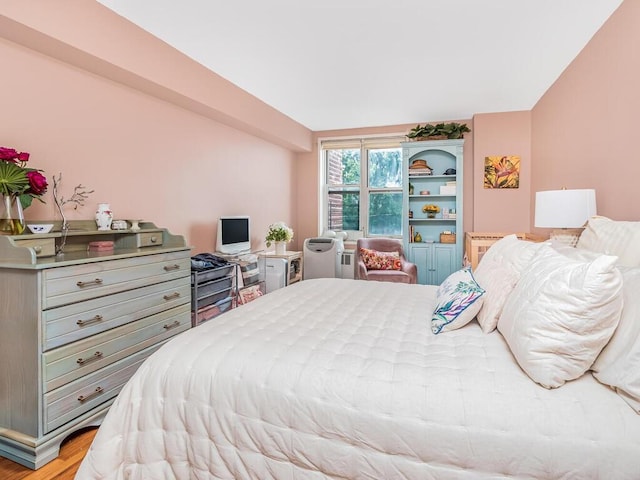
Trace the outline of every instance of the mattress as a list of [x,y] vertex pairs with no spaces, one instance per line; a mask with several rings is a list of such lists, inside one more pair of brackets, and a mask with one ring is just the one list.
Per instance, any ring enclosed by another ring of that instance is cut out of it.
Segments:
[[497,479],[501,478],[540,479],[640,479],[640,418],[615,392],[599,383],[589,374],[551,391],[533,382],[518,366],[499,332],[484,334],[475,321],[458,330],[434,336],[429,323],[437,287],[337,279],[313,279],[275,291],[174,338],[150,357],[130,380],[112,406],[78,472],[77,479]]

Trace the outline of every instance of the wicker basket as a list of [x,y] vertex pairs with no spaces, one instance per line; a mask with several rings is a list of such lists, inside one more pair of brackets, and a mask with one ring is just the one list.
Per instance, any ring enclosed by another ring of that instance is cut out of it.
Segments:
[[441,233],[440,236],[440,243],[448,244],[452,244],[456,243],[456,234],[449,234]]

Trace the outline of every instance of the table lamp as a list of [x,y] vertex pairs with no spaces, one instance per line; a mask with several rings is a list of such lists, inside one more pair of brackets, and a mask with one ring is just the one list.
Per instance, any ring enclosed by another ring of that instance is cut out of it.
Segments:
[[535,214],[534,223],[535,227],[548,228],[554,228],[549,237],[556,241],[575,246],[586,222],[592,216],[596,214],[596,198],[594,189],[562,189],[536,192],[535,203]]

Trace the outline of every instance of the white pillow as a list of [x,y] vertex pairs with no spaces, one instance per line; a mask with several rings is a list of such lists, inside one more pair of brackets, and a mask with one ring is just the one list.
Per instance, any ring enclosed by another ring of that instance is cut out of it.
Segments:
[[484,333],[489,333],[495,329],[505,302],[518,281],[521,275],[543,244],[518,239],[516,234],[508,235],[494,243],[484,254],[474,273],[475,278],[478,283],[486,292],[483,298],[483,304],[477,318]]
[[448,276],[438,288],[436,298],[437,304],[432,316],[432,332],[436,334],[460,328],[468,323],[475,317],[482,305],[482,296],[485,292],[477,283],[474,278],[470,266],[455,272]]
[[502,333],[518,363],[533,380],[547,388],[559,387],[567,381],[578,378],[588,370],[611,337],[619,321],[622,309],[622,275],[615,266],[616,257],[577,252],[590,259],[569,258],[547,244],[530,264],[508,299],[498,323],[498,330]]
[[622,266],[636,267],[640,267],[640,222],[622,221],[615,221],[605,217],[597,216],[590,218],[585,229],[580,236],[576,248],[583,249],[610,255],[615,255],[619,257],[618,264]]
[[613,336],[610,341],[596,360],[592,368],[595,377],[601,382],[614,388],[618,393],[636,412],[640,413],[640,275],[640,268],[628,268],[622,267],[624,305],[620,322]]

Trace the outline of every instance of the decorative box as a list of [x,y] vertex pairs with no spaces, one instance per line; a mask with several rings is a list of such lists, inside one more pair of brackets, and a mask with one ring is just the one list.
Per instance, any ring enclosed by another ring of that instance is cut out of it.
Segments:
[[456,186],[450,186],[444,185],[446,186],[440,186],[440,195],[456,195]]
[[440,243],[451,244],[456,243],[456,234],[454,233],[448,233],[450,234],[445,233],[441,233],[440,236]]
[[114,230],[125,230],[129,227],[128,226],[127,222],[124,220],[113,220],[112,223],[111,228]]
[[94,241],[89,243],[87,248],[89,252],[112,252],[114,249],[114,241]]

